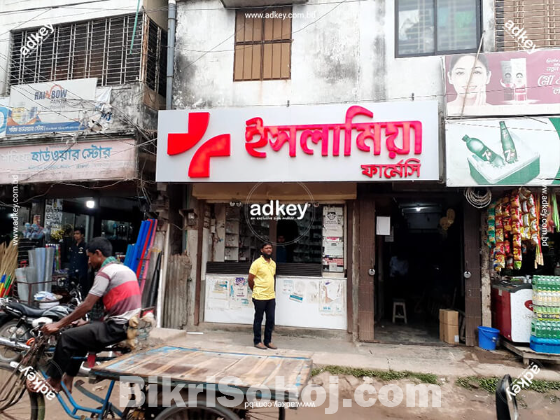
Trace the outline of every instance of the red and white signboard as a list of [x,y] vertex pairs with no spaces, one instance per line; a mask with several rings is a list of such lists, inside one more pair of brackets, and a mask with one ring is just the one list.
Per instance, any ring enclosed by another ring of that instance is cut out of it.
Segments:
[[373,181],[439,180],[438,106],[437,101],[369,103],[308,106],[235,108],[202,110],[159,111],[156,182],[222,182]]

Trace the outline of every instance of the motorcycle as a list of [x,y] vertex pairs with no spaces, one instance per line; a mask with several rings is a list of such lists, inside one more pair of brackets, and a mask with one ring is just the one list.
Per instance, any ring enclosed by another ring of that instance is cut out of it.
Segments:
[[[5,340],[17,346],[2,346],[0,349],[0,362],[9,363],[13,361],[18,361],[29,340],[35,338],[39,329],[43,326],[50,323],[58,321],[71,313],[82,301],[81,292],[79,286],[72,288],[70,294],[71,298],[69,303],[64,305],[58,305],[54,307],[46,309],[37,309],[13,300],[4,300],[2,303],[3,317],[3,323],[0,319],[0,345]],[[22,349],[17,349],[18,343]],[[53,343],[53,348],[56,344],[57,343]]]

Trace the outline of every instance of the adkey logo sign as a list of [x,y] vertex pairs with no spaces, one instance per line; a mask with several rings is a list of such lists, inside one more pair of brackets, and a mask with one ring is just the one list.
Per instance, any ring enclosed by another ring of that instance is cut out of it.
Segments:
[[415,102],[371,103],[306,106],[222,108],[192,112],[176,110],[159,112],[158,127],[157,182],[256,182],[357,181],[398,181],[439,180],[438,107],[436,100]]
[[43,42],[46,39],[52,34],[54,33],[54,28],[52,24],[46,24],[41,28],[34,34],[28,35],[26,39],[26,43],[22,46],[20,50],[23,57],[25,57],[38,48]]

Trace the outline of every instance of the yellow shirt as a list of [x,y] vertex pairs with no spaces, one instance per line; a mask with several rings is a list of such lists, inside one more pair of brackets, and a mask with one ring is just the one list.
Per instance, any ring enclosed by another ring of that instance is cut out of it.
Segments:
[[276,264],[271,258],[268,263],[265,258],[262,256],[253,262],[248,273],[255,275],[254,284],[252,297],[257,300],[266,300],[275,299],[275,283],[274,278],[276,271]]

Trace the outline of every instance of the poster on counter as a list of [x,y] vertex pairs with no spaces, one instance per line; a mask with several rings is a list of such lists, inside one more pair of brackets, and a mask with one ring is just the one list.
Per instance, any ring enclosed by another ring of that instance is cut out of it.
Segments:
[[447,111],[447,117],[460,116],[537,115],[560,114],[560,49],[537,50],[533,48],[529,51],[503,52],[480,54],[477,59],[476,54],[453,55],[445,57],[445,68]]
[[290,279],[285,279],[283,282],[282,294],[289,295],[293,292],[294,288],[294,281]]
[[294,288],[289,297],[290,300],[300,303],[303,303],[306,289],[307,282],[302,280],[296,280],[294,283]]
[[324,280],[320,282],[319,291],[319,310],[322,314],[333,315],[340,315],[344,313],[344,302],[343,298],[344,294],[344,284],[342,281]]
[[549,118],[534,117],[524,118],[474,119],[446,120],[446,182],[449,187],[489,186],[552,185],[560,185],[560,118]]

